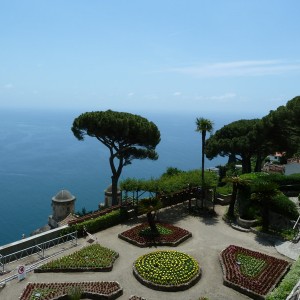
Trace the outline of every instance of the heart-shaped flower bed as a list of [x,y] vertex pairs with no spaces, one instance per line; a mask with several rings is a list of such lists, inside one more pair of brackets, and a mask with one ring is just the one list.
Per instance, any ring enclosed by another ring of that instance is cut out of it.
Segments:
[[231,245],[223,250],[220,255],[220,261],[223,271],[224,284],[233,288],[255,299],[265,299],[265,295],[275,287],[287,271],[290,265],[287,261],[264,254],[240,247]]
[[170,250],[166,250],[164,251],[156,251],[143,255],[134,262],[133,268],[133,272],[135,276],[140,282],[146,286],[156,290],[169,291],[173,291],[186,290],[196,283],[200,278],[201,274],[201,270],[197,261],[189,255],[181,252]]
[[82,249],[71,254],[49,262],[36,269],[33,271],[38,273],[45,272],[71,272],[94,271],[111,271],[115,260],[119,255],[118,253],[112,250],[102,246],[98,244],[94,244],[83,248]]
[[187,239],[193,235],[188,231],[179,227],[174,226],[169,224],[161,223],[155,223],[158,230],[158,234],[153,235],[149,227],[148,223],[143,223],[132,228],[119,234],[118,237],[128,242],[140,247],[146,247],[154,244],[159,245],[176,246]]
[[66,282],[62,283],[28,283],[19,299],[22,300],[50,300],[69,299],[68,297],[72,292],[75,288],[79,289],[83,297],[93,299],[115,299],[122,295],[123,291],[118,282]]

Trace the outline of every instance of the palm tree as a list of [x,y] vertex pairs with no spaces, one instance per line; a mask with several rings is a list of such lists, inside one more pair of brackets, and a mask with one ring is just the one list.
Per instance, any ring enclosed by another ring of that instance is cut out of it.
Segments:
[[211,133],[213,130],[213,122],[208,119],[202,118],[197,118],[196,121],[196,126],[197,126],[196,130],[197,132],[201,132],[202,140],[202,170],[201,174],[202,186],[202,200],[201,205],[203,209],[204,197],[205,193],[204,189],[205,185],[204,172],[204,158],[205,154],[206,138],[206,134],[207,132]]

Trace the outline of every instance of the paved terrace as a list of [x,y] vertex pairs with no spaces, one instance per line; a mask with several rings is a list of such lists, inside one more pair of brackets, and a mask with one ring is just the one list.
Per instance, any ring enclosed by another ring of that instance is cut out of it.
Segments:
[[[165,209],[159,213],[160,220],[169,222],[175,225],[191,231],[193,236],[174,249],[184,252],[191,255],[197,259],[202,269],[202,276],[199,282],[194,286],[186,291],[178,292],[162,292],[153,290],[146,287],[139,283],[132,274],[132,266],[134,261],[140,256],[156,249],[155,247],[144,248],[140,248],[130,244],[118,238],[118,234],[126,230],[140,222],[146,219],[142,216],[137,220],[118,225],[95,234],[99,243],[120,253],[120,257],[115,261],[112,272],[57,273],[37,273],[29,272],[25,280],[18,282],[17,279],[7,282],[6,286],[0,291],[0,300],[7,300],[18,299],[22,291],[28,282],[56,282],[105,281],[118,281],[123,289],[123,295],[117,299],[123,300],[128,299],[132,295],[140,296],[150,300],[162,299],[169,300],[197,300],[203,296],[207,297],[211,300],[241,300],[250,298],[230,288],[224,286],[222,282],[222,273],[218,258],[219,252],[231,244],[233,244],[244,247],[290,261],[293,261],[279,253],[270,241],[257,236],[251,232],[247,233],[238,231],[234,229],[222,220],[222,216],[225,211],[225,207],[216,205],[215,209],[217,216],[213,218],[206,217],[192,216],[187,213],[187,209],[181,204]],[[68,254],[86,245],[85,239],[79,239],[77,247],[72,247],[68,244],[63,246],[59,246],[51,251],[59,251],[63,247],[65,248],[63,253],[58,254],[55,258]],[[37,256],[33,256],[24,260],[13,263],[7,266],[12,270],[9,274],[0,276],[0,280],[13,274],[20,263],[31,264],[39,260]],[[170,247],[157,247],[160,249],[170,249]]]

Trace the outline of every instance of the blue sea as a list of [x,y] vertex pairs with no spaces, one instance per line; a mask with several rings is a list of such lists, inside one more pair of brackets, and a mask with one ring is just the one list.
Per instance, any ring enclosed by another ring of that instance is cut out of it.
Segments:
[[[96,210],[99,204],[104,202],[104,191],[111,182],[111,174],[108,159],[108,149],[95,139],[88,137],[83,141],[78,141],[73,135],[71,128],[73,120],[84,111],[65,111],[19,110],[0,110],[0,246],[21,239],[22,234],[28,236],[34,230],[47,224],[48,216],[52,213],[51,200],[61,189],[68,189],[76,198],[76,211],[81,211],[83,207],[87,210]],[[214,121],[216,130],[240,117],[219,114],[201,115],[191,114],[181,115],[141,112],[139,114],[154,122],[161,131],[161,141],[157,148],[159,156],[158,161],[142,160],[134,160],[132,165],[124,167],[120,180],[130,177],[143,178],[159,177],[168,167],[176,167],[182,170],[201,168],[201,135],[195,131],[195,117],[205,117]],[[207,160],[205,167],[211,167],[226,163],[226,158],[219,157],[211,161]]]

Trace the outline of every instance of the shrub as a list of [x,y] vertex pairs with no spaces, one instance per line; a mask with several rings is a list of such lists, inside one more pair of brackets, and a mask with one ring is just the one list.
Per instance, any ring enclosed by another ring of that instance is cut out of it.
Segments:
[[118,224],[120,223],[122,219],[120,214],[120,210],[116,210],[111,212],[104,215],[98,217],[94,219],[90,219],[86,221],[73,225],[72,225],[65,230],[62,234],[64,234],[72,232],[77,231],[79,237],[84,235],[84,227],[90,233],[94,233],[105,229]]
[[224,195],[227,195],[232,193],[232,184],[230,183],[228,183],[222,186],[218,186],[216,189],[217,193]]
[[80,300],[82,295],[82,292],[80,286],[74,286],[76,287],[71,287],[68,293],[68,299],[73,300]]
[[298,259],[292,266],[290,270],[287,274],[283,279],[277,288],[275,288],[272,292],[267,295],[266,299],[269,300],[285,300],[291,292],[299,280],[300,276],[300,259]]
[[275,212],[285,216],[292,219],[296,220],[297,219],[299,214],[295,203],[288,198],[288,197],[281,193],[272,198],[270,208],[271,206],[271,210]]
[[275,182],[279,185],[281,186],[284,185],[300,185],[300,174],[283,175],[281,174],[270,174],[270,179]]

